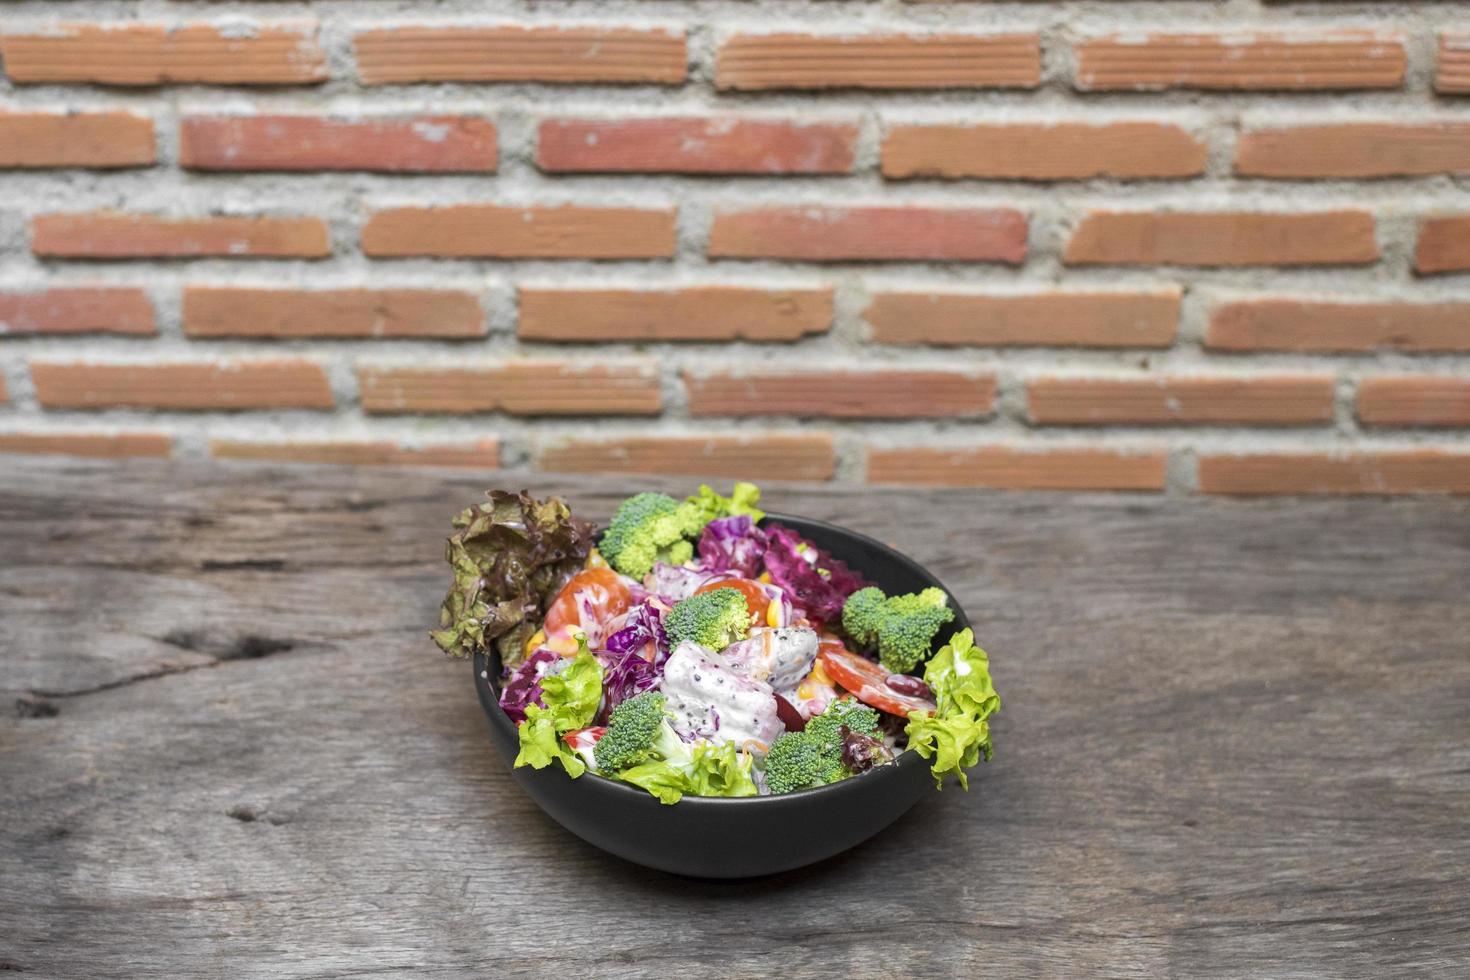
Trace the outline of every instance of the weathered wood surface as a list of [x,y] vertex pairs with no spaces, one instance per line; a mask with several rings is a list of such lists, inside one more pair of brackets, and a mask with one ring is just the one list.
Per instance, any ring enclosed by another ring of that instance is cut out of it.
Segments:
[[[1470,500],[1230,501],[1041,495],[768,489],[771,507],[867,528],[933,567],[972,612],[1004,698],[995,760],[962,792],[936,794],[875,840],[821,866],[751,883],[713,884],[671,878],[606,856],[562,831],[517,790],[489,745],[466,665],[438,657],[425,636],[446,580],[439,554],[448,516],[483,488],[475,477],[303,468],[8,460],[0,468],[0,966],[43,976],[719,976],[1466,976],[1470,954]],[[635,485],[537,479],[597,517]]]

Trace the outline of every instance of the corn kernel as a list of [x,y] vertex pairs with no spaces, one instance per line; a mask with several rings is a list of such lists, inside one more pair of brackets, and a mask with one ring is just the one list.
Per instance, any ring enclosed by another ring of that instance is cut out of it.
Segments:
[[767,605],[766,618],[767,625],[773,628],[778,628],[781,624],[781,607],[779,602],[772,602]]
[[758,577],[758,581],[764,584],[771,584],[772,581],[769,572],[762,571]]
[[600,553],[601,552],[595,547],[590,550],[584,567],[589,568],[602,568],[609,567],[607,562]]
[[539,630],[528,639],[525,644],[524,651],[527,654],[531,653],[541,645],[546,639],[546,635],[544,630]]

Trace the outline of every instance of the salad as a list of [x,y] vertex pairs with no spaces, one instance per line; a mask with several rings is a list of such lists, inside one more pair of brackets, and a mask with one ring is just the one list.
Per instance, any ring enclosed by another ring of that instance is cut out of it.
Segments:
[[642,492],[624,501],[600,538],[559,499],[496,491],[456,517],[445,555],[455,574],[433,640],[451,656],[498,653],[502,667],[500,706],[519,729],[518,767],[560,765],[572,779],[589,771],[638,786],[669,805],[688,795],[730,797],[781,794],[835,783],[891,762],[907,747],[929,760],[938,786],[951,773],[967,788],[966,769],[991,756],[988,718],[1000,707],[985,655],[968,630],[952,632],[937,652],[930,653],[954,615],[944,591],[933,587],[908,595],[887,595],[856,571],[789,528],[763,518],[756,486],[737,482],[728,498],[705,486],[682,501],[660,493]]

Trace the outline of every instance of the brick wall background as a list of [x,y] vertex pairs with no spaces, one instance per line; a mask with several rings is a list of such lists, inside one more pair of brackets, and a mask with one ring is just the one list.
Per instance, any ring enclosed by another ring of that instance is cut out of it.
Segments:
[[829,0],[548,0],[531,2],[8,0],[0,18],[0,451],[302,459],[349,463],[640,471],[857,482],[1229,493],[1470,491],[1470,4],[1190,2],[1014,3]]

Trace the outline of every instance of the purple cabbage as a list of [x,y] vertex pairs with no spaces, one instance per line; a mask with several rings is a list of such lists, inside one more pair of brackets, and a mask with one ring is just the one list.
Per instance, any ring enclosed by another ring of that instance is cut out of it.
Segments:
[[768,545],[765,533],[756,526],[748,514],[714,519],[705,526],[698,543],[698,553],[705,572],[733,572],[745,578],[754,578],[759,574],[762,557]]
[[839,619],[846,597],[869,584],[862,576],[824,550],[807,541],[791,529],[778,525],[771,525],[767,530],[768,546],[763,556],[763,564],[772,581],[788,593],[794,605],[805,609],[809,619],[819,622],[832,622]]
[[656,659],[660,664],[668,655],[668,644],[662,621],[665,610],[659,602],[645,601],[628,612],[622,627],[608,637],[604,649],[611,654],[622,654],[641,651],[650,640],[656,644]]
[[[662,621],[667,609],[656,599],[650,599],[633,608],[627,615],[621,628],[608,637],[601,660],[603,665],[603,702],[598,721],[603,724],[612,710],[623,701],[658,685],[661,675],[661,666],[670,653]],[[641,655],[649,642],[654,642],[655,660],[651,663]]]
[[517,725],[526,718],[525,707],[532,703],[545,706],[540,699],[542,689],[541,680],[556,661],[560,659],[553,651],[543,648],[536,650],[517,666],[503,685],[499,704],[506,714]]
[[624,701],[657,686],[661,678],[658,669],[635,650],[622,654],[613,654],[600,657],[603,667],[603,700],[595,724],[605,724],[612,710]]

